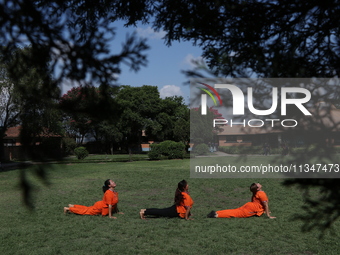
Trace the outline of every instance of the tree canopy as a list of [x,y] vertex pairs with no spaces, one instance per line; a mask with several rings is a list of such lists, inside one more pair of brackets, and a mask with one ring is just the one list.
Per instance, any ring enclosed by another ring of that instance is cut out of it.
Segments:
[[137,19],[143,20],[142,14],[145,10],[144,6],[148,2],[140,1],[101,1],[97,2],[83,1],[61,1],[57,0],[33,1],[21,0],[17,1],[5,1],[0,3],[0,42],[3,47],[1,50],[4,56],[9,56],[14,49],[30,45],[32,49],[32,57],[25,60],[40,71],[49,62],[49,71],[55,74],[55,83],[59,84],[67,79],[83,84],[114,85],[116,75],[120,73],[120,67],[122,63],[128,65],[131,69],[136,71],[142,66],[146,64],[146,56],[144,52],[148,48],[143,39],[139,39],[133,34],[128,36],[121,49],[116,49],[116,52],[110,52],[109,43],[115,36],[115,30],[112,23],[119,19],[126,19],[128,24],[133,24]]
[[94,81],[102,83],[112,83],[112,75],[120,72],[119,64],[125,63],[135,70],[146,64],[146,56],[144,52],[147,48],[145,41],[139,40],[133,35],[128,38],[120,53],[109,53],[108,45],[115,35],[114,22],[122,19],[127,26],[140,22],[149,23],[153,28],[166,31],[165,41],[169,46],[173,41],[182,40],[190,41],[202,48],[204,58],[215,75],[238,77],[248,77],[253,74],[259,77],[332,77],[339,74],[339,20],[340,8],[338,0],[322,1],[311,1],[289,0],[283,1],[259,0],[245,1],[233,0],[227,1],[203,0],[191,1],[184,0],[162,1],[136,0],[97,1],[95,4],[88,1],[58,1],[54,0],[38,1],[4,1],[0,6],[0,21],[1,33],[0,40],[7,50],[25,44],[31,44],[34,52],[41,57],[33,62],[38,65],[49,57],[52,62],[51,68],[62,67],[58,77],[79,80],[85,80],[90,77]]

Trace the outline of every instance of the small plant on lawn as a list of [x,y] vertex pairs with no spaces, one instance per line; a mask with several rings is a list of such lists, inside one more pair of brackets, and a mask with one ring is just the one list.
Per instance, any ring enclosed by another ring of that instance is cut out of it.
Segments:
[[84,159],[88,156],[89,152],[87,151],[85,147],[77,147],[74,151],[76,156],[77,156],[78,159]]
[[201,143],[194,147],[194,153],[196,153],[198,155],[207,155],[209,152],[209,146],[207,144]]

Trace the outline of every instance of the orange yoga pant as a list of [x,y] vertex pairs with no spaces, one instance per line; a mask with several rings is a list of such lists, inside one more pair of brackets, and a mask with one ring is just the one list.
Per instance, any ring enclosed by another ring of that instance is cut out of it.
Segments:
[[249,210],[247,210],[240,208],[236,208],[238,209],[232,209],[216,211],[217,215],[218,213],[218,218],[245,218],[250,217],[256,215],[256,213],[254,212],[249,212]]
[[70,212],[77,214],[84,215],[97,215],[102,213],[102,206],[100,206],[102,201],[98,201],[92,206],[86,207],[88,206],[78,205],[74,205],[74,207],[71,207],[69,208]]

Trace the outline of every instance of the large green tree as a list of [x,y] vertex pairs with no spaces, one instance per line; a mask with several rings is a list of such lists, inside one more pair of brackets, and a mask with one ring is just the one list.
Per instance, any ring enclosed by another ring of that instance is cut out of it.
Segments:
[[177,96],[167,97],[161,100],[158,112],[153,120],[152,125],[149,125],[146,130],[146,134],[151,136],[157,141],[172,140],[178,142],[182,142],[186,145],[189,141],[190,126],[189,119],[189,108],[185,105],[183,97]]
[[145,85],[140,87],[133,87],[125,85],[120,87],[120,89],[115,98],[119,107],[117,111],[120,111],[121,115],[118,125],[119,131],[120,129],[123,135],[122,147],[129,151],[130,154],[133,148],[137,148],[141,143],[142,130],[147,130],[154,125],[154,120],[160,111],[160,107],[161,101],[157,87]]
[[189,109],[184,103],[183,98],[177,96],[161,99],[157,87],[153,86],[145,86],[139,87],[123,86],[110,89],[112,90],[109,98],[103,98],[101,92],[101,88],[91,87],[76,87],[67,92],[60,100],[60,108],[63,112],[65,130],[68,136],[81,138],[77,142],[83,143],[85,136],[91,136],[104,146],[103,150],[112,152],[114,148],[118,146],[128,151],[139,146],[142,141],[142,131],[150,138],[157,141],[171,140],[178,141],[185,143],[189,143]]
[[[28,147],[37,142],[35,140],[42,136],[47,136],[52,133],[56,134],[60,132],[60,127],[58,124],[59,116],[56,107],[56,99],[59,93],[57,89],[52,90],[48,85],[53,83],[47,72],[43,76],[34,66],[30,66],[25,60],[31,57],[32,51],[32,47],[27,47],[12,51],[10,57],[5,58],[1,58],[1,76],[0,80],[1,94],[1,124],[3,132],[8,128],[15,125],[21,125],[23,131],[21,133],[21,142]],[[26,153],[31,154],[32,150],[27,149]],[[13,75],[13,73],[21,73],[21,75]],[[27,155],[28,158],[33,155]],[[3,135],[0,136],[2,140]]]
[[66,136],[75,138],[79,144],[83,143],[86,136],[91,136],[97,141],[108,147],[111,152],[113,151],[113,144],[118,142],[122,136],[121,132],[117,128],[117,122],[121,115],[117,109],[117,104],[115,99],[115,94],[118,90],[118,87],[114,87],[107,90],[104,95],[101,87],[88,86],[84,87],[80,86],[81,87],[74,87],[61,97],[59,101],[59,107],[63,114],[63,118],[64,128]]
[[65,131],[67,136],[72,137],[76,139],[79,138],[78,143],[82,144],[85,137],[90,131],[94,121],[91,117],[95,115],[90,113],[95,111],[99,109],[95,107],[100,99],[99,89],[94,87],[74,87],[65,94],[60,98],[59,103],[60,108],[63,112],[63,119]]
[[[13,52],[9,61],[9,66],[8,70],[10,74],[10,80],[13,85],[12,95],[16,97],[16,103],[19,108],[19,122],[22,128],[21,131],[21,142],[26,149],[27,156],[29,159],[38,155],[31,154],[35,151],[30,149],[30,146],[34,145],[42,135],[55,134],[59,134],[61,131],[59,123],[59,113],[57,107],[57,100],[60,92],[58,88],[53,85],[52,77],[48,71],[48,62],[45,63],[45,71],[42,71],[43,67],[41,66],[39,71],[34,65],[30,65],[25,61],[28,59],[32,59],[33,52],[31,47],[26,47]],[[22,75],[14,75],[14,73],[20,74]]]
[[14,92],[14,85],[7,76],[7,72],[6,65],[0,61],[0,75],[1,73],[0,82],[0,160],[4,160],[4,149],[3,138],[5,135],[6,130],[10,127],[14,126],[19,123],[19,117],[21,109],[16,96]]
[[10,78],[8,74],[8,65],[1,56],[0,59],[0,126],[4,128],[5,130],[9,127],[14,125],[14,124],[18,123],[18,117],[20,112],[19,105],[16,95],[14,93],[14,85]]

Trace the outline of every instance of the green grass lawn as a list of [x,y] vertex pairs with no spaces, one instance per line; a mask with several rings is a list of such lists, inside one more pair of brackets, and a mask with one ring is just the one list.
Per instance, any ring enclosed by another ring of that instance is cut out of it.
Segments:
[[[23,207],[19,187],[19,169],[0,173],[0,227],[0,254],[136,254],[340,254],[339,235],[340,226],[338,221],[333,226],[333,231],[327,231],[323,239],[319,239],[320,232],[314,231],[301,233],[302,222],[294,220],[294,214],[301,212],[301,207],[304,203],[300,191],[294,188],[288,188],[282,185],[283,179],[214,179],[190,178],[190,160],[151,161],[68,164],[55,164],[48,172],[49,185],[45,186],[32,172],[28,175],[35,191],[34,196],[35,210],[30,211]],[[119,215],[117,220],[95,216],[63,215],[63,207],[71,203],[90,205],[102,198],[102,184],[108,177],[116,181],[120,199],[119,206],[124,215]],[[272,221],[264,216],[244,219],[211,219],[205,217],[212,210],[237,208],[250,200],[251,194],[248,187],[253,182],[260,182],[269,197],[271,213],[278,218]],[[140,208],[157,207],[161,208],[171,206],[177,183],[185,178],[189,183],[191,195],[195,202],[192,212],[194,220],[187,221],[180,219],[160,219],[139,220],[139,212]],[[262,157],[263,162],[269,159]]]

